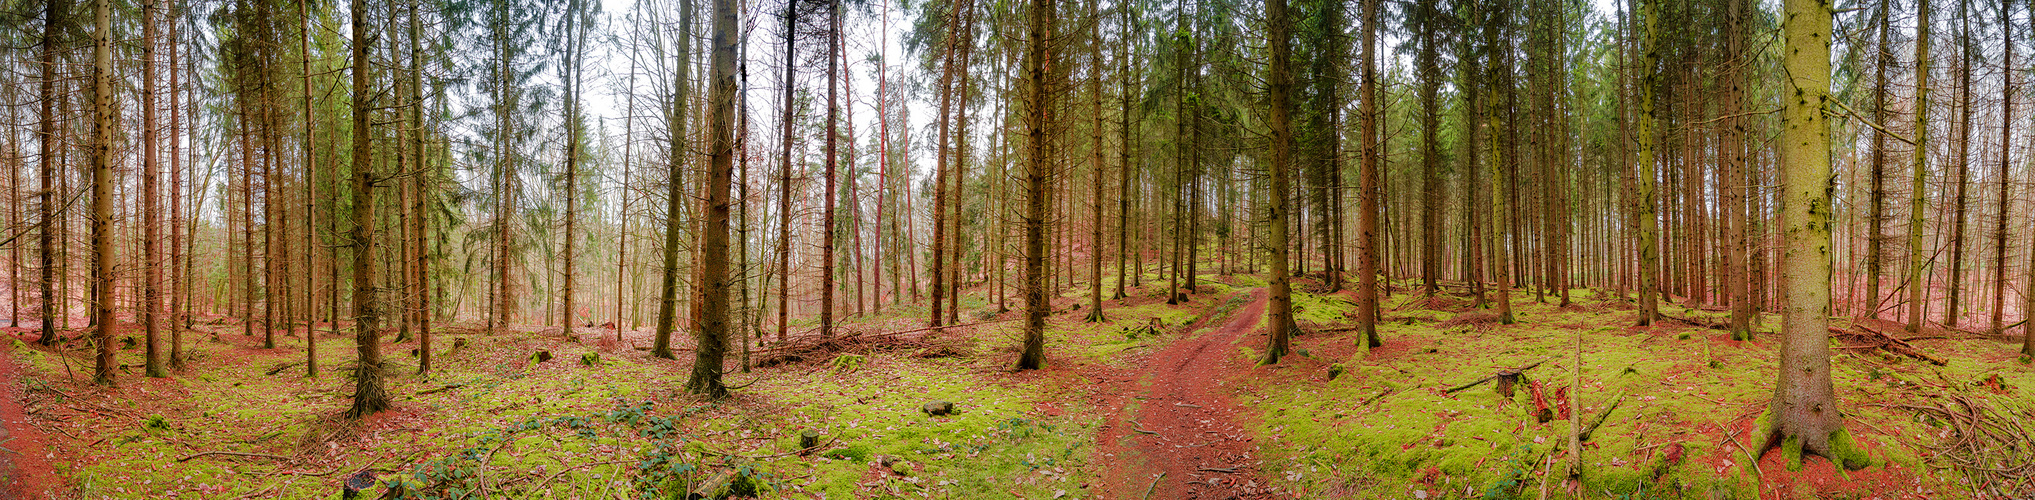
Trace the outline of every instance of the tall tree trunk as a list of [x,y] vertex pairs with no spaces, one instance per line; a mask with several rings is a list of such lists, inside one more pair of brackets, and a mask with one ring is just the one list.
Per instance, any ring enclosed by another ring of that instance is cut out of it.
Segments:
[[184,311],[188,298],[184,284],[187,276],[183,262],[188,253],[183,250],[186,234],[183,230],[184,211],[182,198],[183,178],[180,145],[182,131],[181,97],[181,72],[178,68],[180,49],[175,10],[173,8],[168,29],[169,109],[169,191],[168,195],[170,235],[168,265],[171,271],[169,283],[170,295],[168,307],[169,331],[168,369],[182,372],[184,365],[182,349],[182,332],[185,328]]
[[143,264],[142,309],[139,315],[145,331],[146,347],[145,372],[148,377],[166,377],[159,343],[162,268],[158,265],[159,253],[160,225],[158,203],[158,147],[156,65],[157,25],[162,9],[161,0],[147,0],[144,4],[143,36],[141,41],[143,73],[142,91],[143,131],[142,203],[143,219]]
[[[300,148],[304,167],[306,229],[305,274],[308,278],[315,277],[310,264],[312,244],[316,213],[311,204],[317,198],[311,191],[315,183],[316,165],[314,150],[315,131],[318,121],[313,113],[310,56],[310,39],[311,35],[308,10],[308,0],[298,0],[298,7],[301,90],[301,109],[305,118],[303,141]],[[305,377],[316,377],[318,372],[317,351],[318,331],[314,322],[307,322],[305,353]],[[307,285],[306,318],[311,316],[308,310],[316,302],[311,297],[315,288],[315,278]],[[337,328],[336,320],[331,327]]]
[[839,0],[831,0],[828,4],[828,64],[827,115],[826,124],[823,205],[822,213],[821,276],[819,327],[822,336],[832,336],[834,319],[835,255],[839,222],[836,218],[837,164],[837,155],[840,115],[838,91],[841,82],[838,68],[841,49]]
[[[1725,116],[1722,157],[1727,159],[1720,181],[1724,202],[1721,210],[1728,251],[1723,254],[1731,313],[1728,329],[1734,340],[1750,340],[1752,336],[1751,326],[1750,269],[1747,252],[1749,248],[1746,207],[1749,187],[1744,172],[1753,168],[1747,157],[1744,142],[1747,132],[1744,118],[1736,116],[1742,108],[1742,85],[1748,84],[1750,72],[1744,69],[1733,69],[1727,74],[1720,113]],[[1743,0],[1727,0],[1725,53],[1733,68],[1740,68],[1750,57],[1745,48],[1746,28],[1744,24],[1748,12],[1753,6]]]
[[1292,302],[1288,272],[1288,225],[1289,173],[1292,162],[1290,150],[1293,142],[1290,105],[1292,52],[1289,29],[1290,17],[1286,0],[1266,0],[1266,19],[1270,60],[1269,99],[1270,153],[1268,203],[1267,210],[1269,235],[1266,243],[1270,275],[1266,322],[1270,339],[1260,364],[1276,364],[1290,350],[1290,339],[1293,334]]
[[1954,189],[1953,221],[1951,229],[1950,267],[1944,322],[1947,326],[1955,327],[1959,324],[1962,284],[1964,273],[1964,260],[1967,217],[1971,129],[1973,125],[1971,90],[1973,68],[1972,63],[1972,47],[1970,40],[1969,0],[1959,0],[1959,17],[1961,28],[1959,51],[1962,59],[1959,70],[1959,86],[1960,90],[1958,140],[1958,159],[1953,167],[1956,178]]
[[663,267],[660,285],[661,297],[652,350],[652,356],[667,359],[675,359],[671,346],[671,335],[677,323],[679,256],[684,251],[680,247],[683,224],[681,216],[684,200],[682,176],[689,138],[686,128],[690,94],[690,47],[693,7],[691,0],[682,0],[680,8],[678,72],[676,90],[671,97],[671,106],[667,117],[670,131],[670,159],[668,164],[667,207],[664,232]]
[[1637,208],[1635,217],[1639,224],[1636,244],[1638,248],[1640,315],[1637,325],[1650,327],[1659,317],[1659,273],[1656,177],[1655,130],[1658,120],[1655,110],[1655,94],[1658,87],[1659,73],[1655,67],[1659,48],[1657,0],[1635,0],[1642,25],[1639,71],[1641,75],[1639,90],[1640,115],[1635,133],[1637,165],[1635,201]]
[[352,405],[346,414],[348,418],[357,419],[388,409],[390,405],[388,393],[384,386],[379,333],[379,305],[375,295],[375,247],[378,237],[374,225],[376,221],[375,179],[372,169],[371,116],[376,99],[369,89],[371,41],[366,0],[351,0],[352,50],[352,125],[353,195],[351,240],[354,260],[352,268],[352,298],[358,360],[354,378],[356,385]]
[[92,199],[90,232],[93,249],[92,269],[94,278],[92,293],[92,316],[96,331],[97,350],[94,383],[104,385],[113,385],[115,373],[113,334],[117,321],[113,314],[115,280],[113,270],[116,259],[112,242],[112,189],[115,182],[111,166],[113,137],[119,120],[114,102],[112,82],[114,78],[111,50],[111,10],[107,0],[94,0],[93,58],[92,89],[94,119],[90,152]]
[[1049,76],[1054,69],[1049,40],[1052,35],[1051,22],[1055,20],[1056,0],[1034,0],[1029,6],[1023,73],[1024,71],[1027,154],[1024,176],[1026,180],[1025,245],[1025,294],[1026,306],[1022,350],[1015,366],[1022,371],[1044,367],[1044,336],[1047,316],[1051,307],[1046,289],[1046,235],[1047,183],[1049,174],[1048,142],[1052,132]]
[[1509,42],[1511,7],[1510,0],[1503,0],[1497,6],[1492,18],[1483,24],[1485,42],[1489,51],[1488,89],[1503,93],[1502,99],[1495,97],[1486,101],[1481,126],[1487,134],[1491,184],[1491,197],[1489,201],[1492,266],[1491,273],[1494,279],[1496,310],[1501,324],[1515,323],[1510,296],[1514,278],[1511,264],[1516,245],[1511,242],[1518,233],[1516,223],[1513,219],[1511,196],[1514,145],[1510,133],[1510,105],[1516,92],[1509,76],[1512,72],[1511,47]]
[[1102,310],[1102,269],[1105,225],[1103,203],[1106,174],[1103,161],[1103,94],[1101,84],[1105,62],[1102,57],[1101,19],[1098,0],[1088,0],[1090,31],[1090,60],[1089,89],[1092,101],[1091,152],[1092,194],[1091,198],[1092,218],[1090,230],[1090,260],[1089,311],[1086,318],[1087,323],[1107,321]]
[[56,307],[61,300],[55,289],[57,264],[55,250],[58,225],[55,213],[58,148],[56,103],[62,97],[57,92],[57,36],[69,22],[69,0],[49,0],[46,5],[40,55],[40,109],[38,137],[39,149],[38,160],[40,164],[38,206],[39,214],[38,245],[40,278],[40,297],[39,304],[40,334],[37,343],[46,346],[55,345],[57,325],[61,319]]
[[1131,231],[1132,161],[1135,149],[1133,111],[1135,73],[1131,69],[1131,54],[1136,51],[1134,40],[1139,38],[1137,28],[1133,23],[1134,13],[1130,5],[1120,6],[1123,39],[1118,42],[1121,50],[1118,54],[1119,76],[1123,77],[1119,129],[1120,141],[1118,175],[1118,206],[1116,255],[1117,279],[1113,299],[1127,298],[1126,280],[1134,279],[1127,275],[1126,260],[1135,251],[1129,244],[1128,237]]
[[581,17],[579,0],[570,0],[565,14],[567,46],[561,77],[565,88],[564,104],[563,108],[566,138],[564,151],[565,203],[565,214],[563,254],[562,312],[561,324],[563,337],[577,339],[574,333],[576,262],[575,256],[578,212],[578,159],[579,155],[578,92],[577,84],[580,58],[579,50],[582,43],[577,34]]
[[418,159],[417,163],[418,171],[410,176],[414,217],[412,232],[416,239],[412,242],[414,248],[417,297],[415,304],[419,336],[419,358],[418,375],[429,374],[433,358],[431,325],[433,318],[432,309],[431,266],[432,258],[428,252],[430,239],[428,201],[438,174],[434,168],[427,167],[424,143],[421,60],[423,56],[420,41],[422,37],[418,15],[420,0],[408,2],[409,86],[409,95],[413,102],[406,104],[410,114],[411,140]]
[[735,0],[714,0],[714,12],[707,129],[709,158],[703,196],[705,205],[703,233],[700,237],[701,255],[699,278],[695,286],[702,301],[698,309],[696,358],[686,386],[689,392],[717,399],[728,397],[728,390],[722,383],[723,363],[730,323],[729,237],[731,206],[730,195],[735,151],[732,138],[734,114],[736,26]]
[[[1997,216],[1994,234],[1994,247],[1997,255],[1994,262],[1993,297],[1990,332],[2002,336],[2005,332],[2004,314],[2007,280],[2009,208],[2011,204],[2009,175],[2012,166],[2011,155],[2013,140],[2013,118],[2015,87],[2013,58],[2014,54],[2010,4],[2001,3],[1999,9],[2003,40],[2002,75],[2001,124],[2000,158],[1997,164]],[[2035,355],[2035,336],[2027,339],[2025,350],[2027,354]]]
[[[1885,204],[1886,149],[1886,133],[1872,133],[1870,190],[1868,204],[1868,234],[1866,262],[1866,274],[1867,288],[1863,303],[1865,318],[1877,318],[1880,310],[1881,277],[1883,273]],[[1873,123],[1887,124],[1888,68],[1893,65],[1890,38],[1890,1],[1881,0],[1877,11],[1878,31],[1876,50]]]
[[1917,7],[1915,101],[1914,151],[1911,172],[1910,212],[1908,232],[1908,308],[1906,332],[1917,333],[1925,319],[1925,290],[1931,287],[1928,258],[1923,248],[1923,226],[1927,200],[1925,196],[1928,162],[1930,95],[1930,0],[1919,0]]
[[[1376,53],[1381,0],[1366,0],[1363,5],[1363,27],[1360,78],[1361,109],[1360,142],[1361,151],[1357,267],[1359,276],[1357,309],[1358,325],[1368,347],[1374,348],[1382,346],[1377,327],[1379,308],[1378,288],[1379,262],[1379,223],[1380,199],[1384,194],[1379,180],[1383,153],[1380,148],[1380,109],[1377,82]],[[1331,130],[1329,141],[1341,135]],[[1330,265],[1332,280],[1335,273]],[[1341,174],[1331,173],[1338,178]]]
[[790,308],[789,291],[791,285],[790,262],[790,247],[792,216],[791,209],[792,156],[794,131],[794,77],[796,65],[795,32],[797,2],[788,2],[784,16],[784,60],[782,122],[782,143],[779,186],[779,212],[780,218],[777,257],[780,279],[777,336],[780,342],[786,341]]
[[[1781,140],[1784,198],[1782,204],[1787,259],[1784,270],[1787,294],[1777,382],[1765,422],[1762,451],[1780,445],[1786,454],[1815,453],[1852,470],[1867,465],[1868,458],[1853,445],[1837,405],[1830,372],[1828,331],[1831,275],[1830,194],[1834,183],[1829,156],[1831,147],[1826,109],[1829,105],[1831,24],[1833,16],[1829,0],[1787,0],[1783,20],[1784,44],[1781,59],[1793,91],[1785,94]],[[1799,468],[1799,456],[1790,456],[1790,469]]]
[[1414,19],[1420,46],[1416,63],[1421,83],[1418,92],[1421,114],[1420,160],[1422,189],[1421,194],[1421,270],[1422,294],[1433,298],[1439,291],[1438,281],[1442,272],[1442,199],[1443,189],[1439,163],[1440,131],[1439,90],[1444,78],[1440,73],[1436,31],[1440,14],[1432,3],[1424,2],[1415,5],[1416,13]]

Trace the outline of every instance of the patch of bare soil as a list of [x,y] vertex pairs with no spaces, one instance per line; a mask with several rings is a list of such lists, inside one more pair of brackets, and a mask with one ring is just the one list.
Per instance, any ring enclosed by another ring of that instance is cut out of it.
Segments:
[[[1235,373],[1235,343],[1256,329],[1267,301],[1264,289],[1253,290],[1250,303],[1227,318],[1208,318],[1184,330],[1193,337],[1182,338],[1143,359],[1137,368],[1097,374],[1094,378],[1106,382],[1096,388],[1106,416],[1099,433],[1097,463],[1102,464],[1101,487],[1094,489],[1106,499],[1240,499],[1285,498],[1269,489],[1265,481],[1257,477],[1259,448],[1219,385],[1227,373]],[[1197,328],[1216,321],[1224,321],[1219,329],[1196,335]]]

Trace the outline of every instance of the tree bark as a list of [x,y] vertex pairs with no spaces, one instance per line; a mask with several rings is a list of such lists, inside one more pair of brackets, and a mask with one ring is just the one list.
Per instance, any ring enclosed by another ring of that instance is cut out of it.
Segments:
[[1437,33],[1440,14],[1431,2],[1423,2],[1416,5],[1415,21],[1419,46],[1416,66],[1421,82],[1418,92],[1421,114],[1420,158],[1422,190],[1421,195],[1421,271],[1422,294],[1431,298],[1439,292],[1438,282],[1441,274],[1442,222],[1442,199],[1443,189],[1439,163],[1440,133],[1439,92],[1443,79],[1439,66]]
[[94,120],[89,155],[92,196],[90,233],[93,249],[92,269],[95,285],[92,289],[92,318],[96,328],[97,350],[94,383],[102,385],[112,385],[115,377],[113,334],[117,321],[113,314],[115,280],[113,268],[116,257],[112,243],[112,189],[115,182],[111,166],[113,137],[119,120],[114,102],[112,82],[114,78],[111,50],[111,10],[107,0],[94,0],[93,58],[92,91]]
[[678,270],[679,255],[685,251],[680,246],[683,224],[681,215],[684,201],[682,175],[687,148],[688,99],[691,94],[690,83],[690,47],[693,5],[690,0],[682,0],[680,9],[678,70],[676,90],[671,97],[671,105],[667,118],[669,125],[670,157],[667,167],[667,208],[664,232],[663,265],[660,286],[662,292],[651,355],[658,358],[675,359],[671,345],[671,336],[677,322],[676,309],[679,301]]
[[1292,85],[1289,16],[1286,0],[1266,0],[1266,17],[1270,58],[1269,95],[1270,155],[1267,224],[1269,231],[1267,246],[1270,271],[1267,317],[1267,328],[1271,337],[1260,364],[1277,364],[1289,350],[1292,333],[1292,303],[1288,271],[1288,226],[1289,172],[1292,162],[1290,150],[1293,142],[1291,126],[1290,95]]
[[378,301],[375,295],[376,261],[374,252],[378,237],[374,226],[376,219],[375,179],[372,169],[371,116],[376,100],[370,89],[370,42],[366,0],[351,0],[352,48],[352,98],[353,196],[351,237],[354,257],[352,298],[358,360],[354,378],[356,386],[352,406],[345,415],[351,419],[359,419],[387,409],[391,406],[384,384],[380,350]]
[[[1830,39],[1833,14],[1829,0],[1787,0],[1783,17],[1784,44],[1781,58],[1792,90],[1784,100],[1781,139],[1784,196],[1782,204],[1786,254],[1784,273],[1787,297],[1780,349],[1780,363],[1774,396],[1763,421],[1764,450],[1780,445],[1787,454],[1815,453],[1853,470],[1866,465],[1865,455],[1854,448],[1837,405],[1830,372],[1828,331],[1831,273],[1830,195],[1835,186],[1829,157],[1831,146],[1826,112],[1830,98]],[[1800,458],[1790,455],[1790,469],[1799,468]]]
[[1090,260],[1089,311],[1085,321],[1090,322],[1107,321],[1102,308],[1102,271],[1105,226],[1103,202],[1106,175],[1103,159],[1103,109],[1102,74],[1105,62],[1102,57],[1101,19],[1098,0],[1088,0],[1090,31],[1090,60],[1089,89],[1092,101],[1091,156],[1092,192],[1091,200],[1092,216],[1090,231]]
[[[1871,148],[1871,174],[1868,206],[1868,234],[1866,264],[1867,288],[1863,303],[1864,317],[1877,319],[1880,308],[1881,276],[1883,272],[1885,204],[1886,149],[1886,133],[1872,133]],[[1887,124],[1887,102],[1888,86],[1887,69],[1893,65],[1890,38],[1890,2],[1881,0],[1878,9],[1877,61],[1874,65],[1875,77],[1873,123]]]
[[1046,216],[1049,172],[1048,143],[1052,129],[1048,79],[1054,63],[1050,49],[1051,23],[1055,18],[1056,0],[1034,0],[1029,4],[1024,59],[1024,71],[1027,154],[1025,165],[1026,192],[1024,282],[1026,306],[1022,348],[1016,367],[1022,371],[1044,367],[1044,332],[1051,305],[1046,290]]
[[159,344],[162,267],[157,265],[159,254],[160,225],[158,203],[158,147],[156,65],[157,24],[162,10],[161,0],[147,0],[144,4],[143,36],[141,41],[143,73],[142,109],[143,137],[142,197],[143,201],[143,272],[142,309],[139,315],[145,331],[146,345],[145,376],[156,378],[166,377]]
[[[2001,131],[2000,156],[1996,172],[1998,178],[1997,199],[1997,216],[1994,234],[1996,257],[1994,263],[1993,296],[1990,331],[1997,335],[2005,335],[2004,311],[2007,281],[2009,209],[2011,205],[2009,176],[2012,165],[2011,156],[2014,126],[2002,126]],[[2015,88],[2013,56],[2015,52],[2011,24],[2011,10],[2002,3],[2000,9],[2000,26],[2007,27],[2003,29],[2002,84],[2001,115],[2003,124],[2015,124],[2013,116]],[[2024,352],[2035,356],[2035,338],[2029,338]]]
[[[1376,51],[1381,0],[1366,0],[1363,5],[1363,24],[1360,89],[1362,101],[1359,145],[1361,149],[1358,240],[1357,261],[1358,284],[1357,303],[1358,326],[1368,347],[1374,348],[1383,346],[1377,328],[1379,308],[1378,286],[1379,264],[1379,225],[1380,197],[1384,195],[1379,179],[1383,153],[1380,148],[1380,114]],[[1334,266],[1326,266],[1334,282]],[[1341,135],[1332,131],[1330,141]],[[1323,248],[1334,248],[1325,243]]]
[[698,316],[696,357],[686,386],[689,392],[715,399],[727,398],[728,390],[721,381],[730,320],[729,241],[731,205],[730,196],[735,149],[732,140],[735,91],[735,0],[714,0],[714,11],[707,133],[709,161],[703,196],[705,204],[699,279],[694,285],[702,299]]
[[37,343],[46,346],[55,345],[57,338],[56,329],[60,319],[56,306],[61,300],[55,289],[57,264],[55,251],[57,222],[53,204],[56,200],[57,161],[58,157],[56,104],[61,97],[57,92],[57,36],[69,22],[69,0],[49,0],[46,5],[41,43],[40,80],[39,152],[38,159],[40,164],[38,205],[40,226],[38,230],[39,279],[40,295],[39,306],[40,334]]
[[1968,214],[1968,192],[1971,150],[1970,140],[1973,123],[1971,89],[1973,68],[1970,35],[1969,0],[1959,0],[1959,18],[1961,27],[1959,52],[1962,58],[1959,68],[1959,119],[1957,147],[1958,151],[1954,169],[1955,177],[1953,215],[1950,240],[1950,271],[1943,323],[1951,327],[1958,326],[1962,299],[1966,229]]
[[838,227],[840,221],[836,219],[837,165],[838,132],[840,110],[838,92],[840,86],[839,69],[839,58],[841,49],[839,0],[831,0],[828,4],[828,64],[827,115],[826,124],[823,205],[822,213],[821,272],[819,327],[822,336],[831,336],[833,332],[834,310],[835,260]]
[[1656,180],[1655,129],[1658,119],[1655,113],[1655,94],[1658,87],[1659,74],[1655,66],[1659,49],[1658,16],[1655,0],[1635,0],[1643,28],[1639,65],[1641,76],[1639,90],[1640,115],[1634,137],[1637,147],[1635,204],[1637,209],[1635,217],[1638,223],[1637,240],[1639,259],[1639,281],[1637,285],[1640,302],[1640,316],[1637,325],[1649,326],[1659,319],[1659,280],[1658,233]]

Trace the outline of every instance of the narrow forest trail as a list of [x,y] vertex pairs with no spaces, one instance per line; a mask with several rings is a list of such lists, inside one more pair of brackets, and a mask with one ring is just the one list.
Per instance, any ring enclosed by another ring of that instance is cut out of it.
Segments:
[[1102,465],[1100,497],[1119,500],[1160,499],[1238,499],[1283,498],[1267,490],[1265,481],[1257,477],[1259,448],[1246,428],[1239,425],[1238,412],[1222,389],[1221,380],[1236,369],[1237,342],[1255,331],[1263,315],[1268,293],[1262,288],[1252,290],[1249,303],[1225,318],[1209,317],[1185,329],[1191,335],[1205,325],[1220,321],[1222,327],[1204,334],[1177,339],[1165,348],[1144,358],[1138,366],[1097,377],[1112,382],[1099,388],[1098,398],[1105,408],[1105,419],[1099,431],[1097,463]]
[[[47,458],[46,436],[30,423],[24,408],[26,389],[20,369],[13,360],[13,347],[0,344],[0,498],[21,499],[48,498],[50,487],[60,484]],[[10,330],[9,340],[20,340],[21,334]]]

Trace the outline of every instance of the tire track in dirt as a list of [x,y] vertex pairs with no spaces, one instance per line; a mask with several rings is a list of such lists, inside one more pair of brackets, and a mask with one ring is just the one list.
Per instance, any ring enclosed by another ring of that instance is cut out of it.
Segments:
[[1230,404],[1219,384],[1226,374],[1234,373],[1236,343],[1257,329],[1266,304],[1266,291],[1261,288],[1252,290],[1249,303],[1226,318],[1206,318],[1185,330],[1189,334],[1214,321],[1223,321],[1221,328],[1196,337],[1180,338],[1142,360],[1138,367],[1095,374],[1110,383],[1099,386],[1097,397],[1107,410],[1099,432],[1096,464],[1100,464],[1100,488],[1093,489],[1103,497],[1122,500],[1155,499],[1262,499],[1286,497],[1270,492],[1259,475],[1258,447],[1247,429],[1239,425],[1238,410]]

